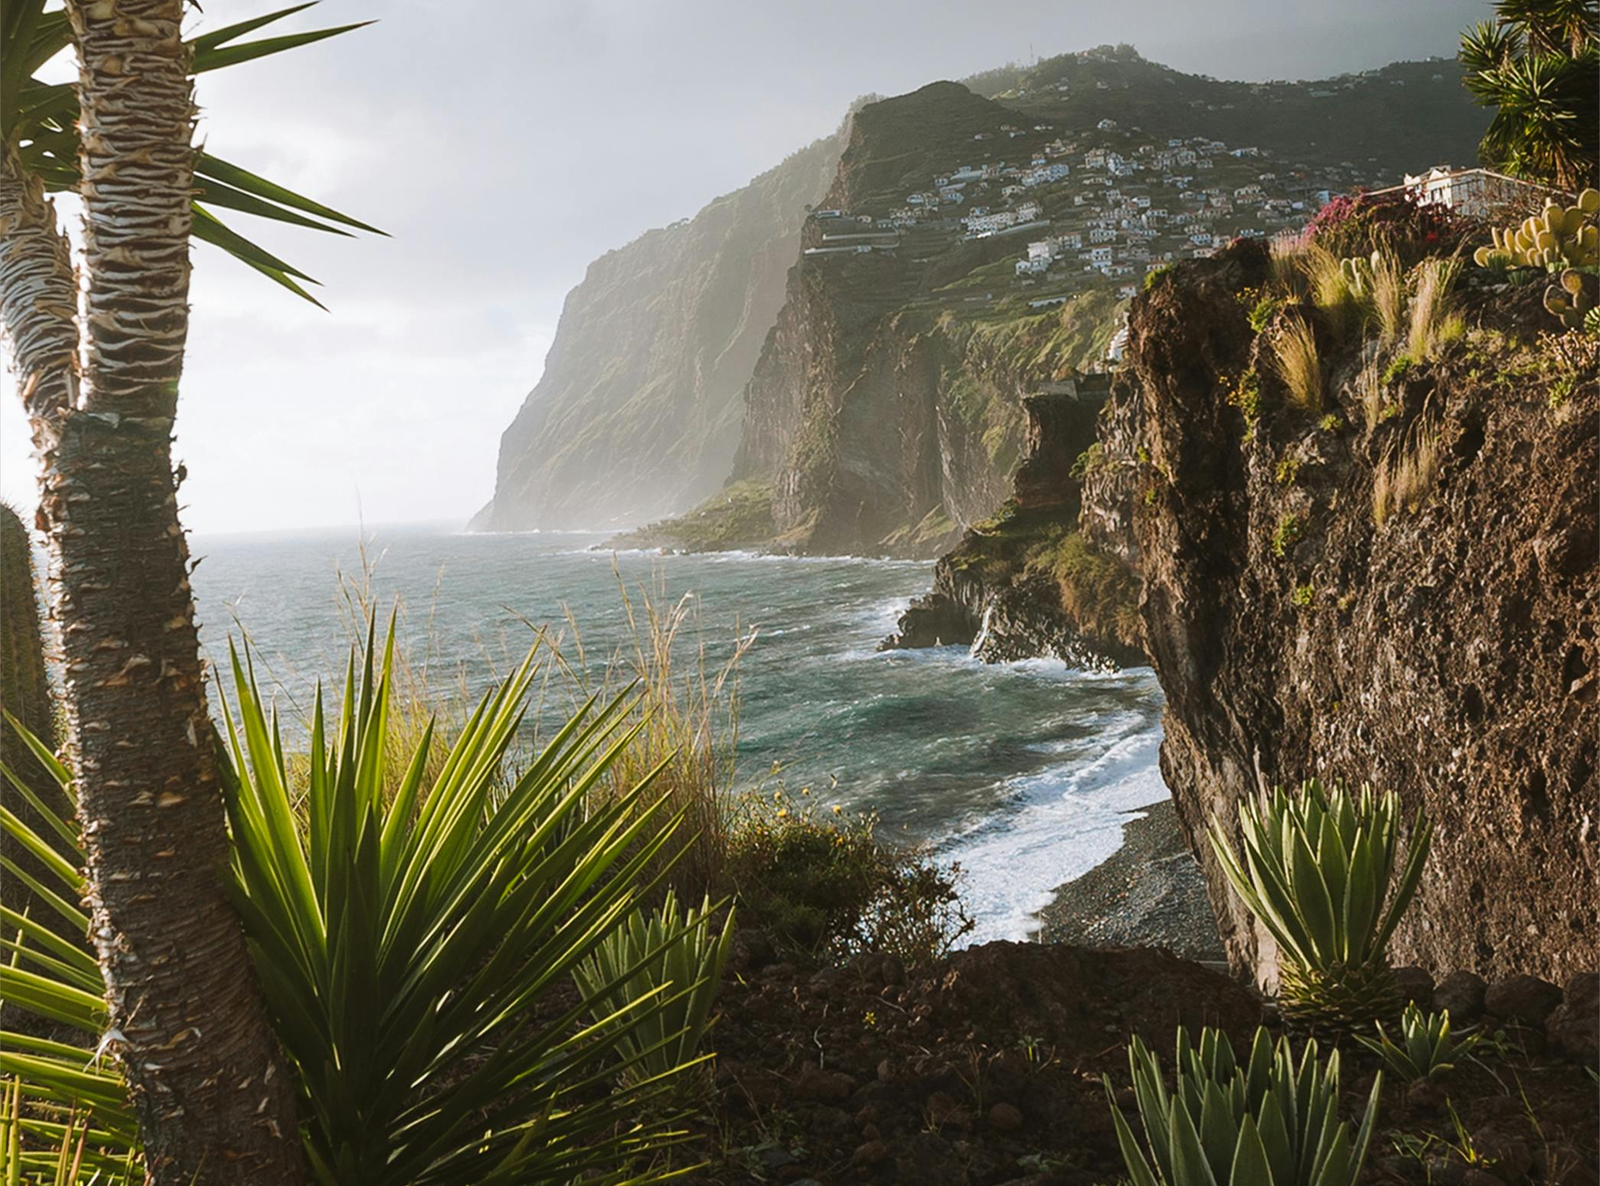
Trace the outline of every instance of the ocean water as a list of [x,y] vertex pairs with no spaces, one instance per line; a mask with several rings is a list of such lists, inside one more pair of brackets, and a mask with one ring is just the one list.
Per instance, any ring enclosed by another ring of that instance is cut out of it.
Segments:
[[258,676],[274,688],[288,716],[307,705],[313,679],[342,673],[350,632],[340,579],[366,579],[378,606],[402,605],[402,631],[415,655],[429,649],[436,679],[480,692],[529,646],[535,625],[547,625],[570,656],[574,621],[591,667],[598,667],[631,637],[619,581],[640,608],[646,590],[661,605],[689,597],[690,621],[679,637],[684,661],[703,647],[709,669],[725,664],[739,637],[755,634],[738,667],[740,723],[736,785],[771,786],[775,764],[785,786],[855,810],[875,810],[887,832],[934,845],[941,859],[961,865],[963,895],[979,926],[970,941],[1027,937],[1054,887],[1094,866],[1118,848],[1127,812],[1166,796],[1156,763],[1162,696],[1153,672],[1085,673],[1048,660],[985,666],[959,648],[876,653],[908,599],[927,590],[931,577],[927,563],[837,558],[783,558],[736,553],[690,556],[594,550],[603,536],[575,534],[470,535],[439,527],[417,526],[304,533],[197,537],[192,544],[201,561],[193,576],[206,648],[214,662],[225,665],[228,637],[247,634],[257,653]]

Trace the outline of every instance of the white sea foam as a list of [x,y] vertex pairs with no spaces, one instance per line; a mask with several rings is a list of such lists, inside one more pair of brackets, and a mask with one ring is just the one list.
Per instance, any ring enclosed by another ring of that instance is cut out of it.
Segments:
[[1158,801],[1168,794],[1159,771],[1158,754],[1161,737],[1160,726],[1120,732],[1115,727],[1084,747],[1096,755],[1010,780],[1011,802],[942,848],[941,858],[959,863],[964,871],[963,898],[977,925],[966,942],[980,943],[998,939],[1025,940],[1037,927],[1036,913],[1051,901],[1055,887],[1082,874],[1112,855],[1122,844],[1122,828],[1134,810]]

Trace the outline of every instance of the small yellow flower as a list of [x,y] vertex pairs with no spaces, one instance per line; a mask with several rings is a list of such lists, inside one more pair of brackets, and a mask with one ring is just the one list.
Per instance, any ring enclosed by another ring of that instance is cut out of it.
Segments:
[[836,815],[842,815],[842,807],[836,804],[832,806],[832,812]]
[[778,818],[786,818],[788,814],[787,808],[780,808],[776,813]]

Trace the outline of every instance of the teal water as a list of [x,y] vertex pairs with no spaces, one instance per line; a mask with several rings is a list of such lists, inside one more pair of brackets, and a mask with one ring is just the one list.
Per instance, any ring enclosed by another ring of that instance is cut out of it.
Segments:
[[[776,763],[788,789],[806,787],[851,809],[875,809],[887,830],[936,845],[941,858],[962,865],[964,895],[979,924],[972,940],[1024,937],[1055,886],[1100,862],[1119,845],[1125,812],[1165,796],[1156,765],[1162,693],[1148,668],[1108,675],[1074,671],[1053,660],[984,666],[959,648],[879,654],[875,648],[909,598],[927,590],[931,571],[927,563],[835,558],[780,558],[739,553],[693,556],[592,550],[603,537],[577,534],[473,535],[420,526],[367,530],[365,550],[378,605],[403,604],[402,632],[418,655],[430,639],[435,679],[479,692],[532,641],[532,625],[549,624],[570,655],[569,611],[593,667],[630,638],[618,578],[639,605],[641,588],[667,603],[690,597],[691,622],[679,639],[685,661],[703,644],[709,668],[721,667],[741,634],[756,635],[739,666],[740,728],[736,782],[742,788],[763,783]],[[249,631],[263,674],[292,715],[317,676],[342,672],[349,634],[338,575],[362,572],[362,537],[353,530],[198,537],[193,550],[203,559],[193,576],[208,653],[221,665],[229,635]]]

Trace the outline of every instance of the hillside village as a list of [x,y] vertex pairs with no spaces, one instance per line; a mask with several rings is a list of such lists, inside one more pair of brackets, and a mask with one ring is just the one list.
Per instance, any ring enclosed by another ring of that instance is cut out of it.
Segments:
[[812,210],[805,254],[811,258],[915,249],[923,257],[965,243],[983,244],[987,261],[935,291],[973,307],[1021,296],[1033,310],[1058,304],[1089,288],[1110,287],[1120,299],[1133,296],[1148,272],[1182,259],[1207,257],[1239,236],[1268,237],[1297,232],[1333,194],[1380,180],[1350,162],[1311,169],[1281,160],[1257,145],[1233,145],[1205,136],[1157,139],[1106,118],[1087,134],[1066,135],[1054,124],[1009,125],[972,135],[972,157],[991,159],[961,163],[903,194],[888,208]]

